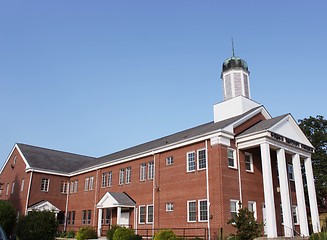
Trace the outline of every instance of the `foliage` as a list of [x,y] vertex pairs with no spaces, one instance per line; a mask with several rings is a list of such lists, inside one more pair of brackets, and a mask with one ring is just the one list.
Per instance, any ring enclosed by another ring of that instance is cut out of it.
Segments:
[[49,211],[45,211],[37,212],[39,211],[34,211],[25,216],[21,217],[18,222],[17,227],[17,235],[20,240],[33,240],[37,239],[48,240],[53,240],[56,235],[58,225],[54,213]]
[[15,226],[16,220],[16,211],[12,204],[8,201],[2,200],[0,200],[0,224],[3,228],[7,235],[8,235],[12,234]]
[[110,229],[108,229],[106,234],[107,240],[113,240],[114,232],[117,230],[115,229],[121,228],[120,226],[116,225],[112,225]]
[[236,234],[235,234],[233,239],[251,240],[261,236],[262,232],[262,224],[259,224],[255,219],[253,213],[246,208],[243,208],[239,209],[238,214],[235,218],[228,221],[228,224],[232,224],[237,230]]
[[312,155],[312,161],[313,169],[315,180],[315,184],[317,197],[317,201],[320,208],[326,209],[326,205],[327,199],[326,200],[327,192],[327,120],[322,116],[318,115],[315,117],[310,116],[309,118],[304,118],[303,120],[299,120],[299,125],[302,130],[310,142],[311,142],[315,149],[315,151]]
[[66,237],[67,238],[74,238],[75,236],[75,231],[71,230],[67,232]]
[[142,236],[141,236],[137,234],[133,236],[128,240],[143,240]]
[[78,240],[93,239],[97,239],[97,234],[95,230],[93,228],[89,227],[83,227],[82,229],[81,227],[77,233],[76,238]]
[[134,230],[130,229],[131,228],[120,227],[116,229],[113,236],[113,240],[128,240],[132,239],[135,235]]
[[309,240],[327,240],[327,232],[319,232],[321,233],[317,233],[311,234]]
[[167,229],[166,230],[162,230],[156,233],[154,239],[155,240],[176,240],[177,238],[176,234],[171,230]]

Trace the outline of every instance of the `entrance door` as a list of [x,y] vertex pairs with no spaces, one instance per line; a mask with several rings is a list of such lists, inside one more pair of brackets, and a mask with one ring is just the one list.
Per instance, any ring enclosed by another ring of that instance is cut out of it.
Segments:
[[266,218],[266,210],[265,203],[262,203],[262,210],[263,218],[264,232],[265,236],[267,233]]
[[127,227],[129,227],[129,210],[122,210],[121,215],[120,221],[120,225]]

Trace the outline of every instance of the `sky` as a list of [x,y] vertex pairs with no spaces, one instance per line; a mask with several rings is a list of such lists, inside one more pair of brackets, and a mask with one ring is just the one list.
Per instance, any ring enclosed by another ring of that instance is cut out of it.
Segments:
[[223,61],[232,56],[231,39],[234,39],[235,53],[249,64],[251,95],[253,100],[264,105],[273,117],[288,113],[296,120],[318,115],[326,117],[327,61],[327,1],[288,1],[236,0],[230,1],[160,0],[87,0],[29,0],[0,0],[0,167],[5,162],[15,143],[22,143],[90,156],[98,157],[202,124],[213,121],[213,105],[223,100],[220,75]]

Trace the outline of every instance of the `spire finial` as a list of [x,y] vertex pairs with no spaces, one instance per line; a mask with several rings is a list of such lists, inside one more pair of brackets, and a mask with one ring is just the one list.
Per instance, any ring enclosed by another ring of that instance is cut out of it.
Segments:
[[232,44],[232,57],[235,57],[234,45],[233,38],[234,37],[231,38]]

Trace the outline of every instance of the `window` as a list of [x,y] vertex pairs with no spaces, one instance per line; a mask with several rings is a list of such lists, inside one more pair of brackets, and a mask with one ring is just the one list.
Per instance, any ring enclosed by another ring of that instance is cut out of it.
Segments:
[[207,200],[199,200],[199,220],[200,222],[204,221],[208,221],[208,207]]
[[239,207],[238,205],[239,201],[237,200],[230,200],[230,205],[231,219],[235,219],[238,213],[238,207]]
[[237,152],[233,149],[230,149],[229,147],[228,152],[228,166],[231,168],[237,168],[236,161],[235,152]]
[[21,183],[21,187],[20,191],[23,192],[24,190],[24,183],[25,181],[23,177]]
[[83,210],[82,215],[82,224],[85,225],[90,225],[91,221],[91,210]]
[[12,182],[11,194],[15,193],[14,192],[15,184],[15,182]]
[[112,183],[112,171],[108,172],[108,178],[107,181],[108,179],[107,183],[107,187],[111,187]]
[[84,191],[88,191],[89,187],[89,177],[85,178],[85,180]]
[[294,224],[299,224],[297,214],[297,206],[292,206],[292,215]]
[[199,149],[197,153],[198,155],[198,170],[205,169],[206,167],[206,150],[204,149],[200,150]]
[[253,212],[253,215],[255,219],[257,219],[256,204],[256,202],[254,201],[248,201],[248,210],[251,212]]
[[13,161],[13,165],[15,165],[17,161],[17,156],[15,154]]
[[123,185],[124,183],[124,169],[120,169],[119,174],[119,185]]
[[94,177],[92,177],[94,176],[90,177],[89,186],[89,190],[93,190],[94,186]]
[[72,217],[71,224],[74,225],[75,221],[75,211],[72,211]]
[[70,183],[70,189],[69,190],[70,194],[73,194],[74,192],[74,183],[72,180]]
[[44,177],[41,181],[41,191],[46,192],[50,191],[49,190],[49,183],[50,179],[46,179]]
[[283,213],[282,204],[280,204],[281,217],[281,221],[283,224]]
[[112,171],[111,171],[109,172],[108,173],[107,186],[107,187],[111,187],[112,185]]
[[67,193],[68,183],[67,181],[61,181],[60,192],[66,194]]
[[171,203],[166,203],[166,211],[168,212],[172,212],[174,210],[173,203],[169,202]]
[[91,210],[88,210],[87,214],[88,212],[87,217],[87,224],[90,225],[91,221]]
[[131,181],[131,167],[127,167],[126,170],[126,184],[129,184]]
[[254,171],[253,166],[253,158],[252,154],[248,153],[245,153],[245,157],[246,171],[248,172],[252,172]]
[[166,158],[166,165],[172,165],[174,161],[173,158],[173,156],[170,156]]
[[150,180],[154,178],[154,161],[152,161],[148,163],[148,179]]
[[106,187],[107,183],[107,173],[102,173],[102,178],[101,187],[104,188]]
[[109,209],[105,209],[105,224],[108,225],[110,224],[110,220],[111,210]]
[[10,194],[9,193],[9,183],[7,183],[6,191],[6,195]]
[[82,212],[82,225],[85,225],[87,221],[86,220],[87,216],[87,212],[88,211],[84,210]]
[[292,164],[288,164],[288,170],[289,180],[294,181],[294,177],[293,166]]
[[153,223],[153,205],[147,205],[147,223]]
[[67,214],[67,224],[70,225],[71,223],[71,214],[70,210]]
[[196,222],[196,201],[194,200],[190,201],[187,201],[187,210],[188,212],[187,217],[187,221],[190,222]]
[[142,163],[140,166],[140,181],[145,181],[146,179],[146,163]]
[[74,183],[74,193],[77,193],[78,189],[78,180],[75,180]]
[[146,220],[146,211],[145,206],[139,206],[139,222],[140,224],[144,224]]
[[195,171],[195,152],[188,152],[187,155],[187,172],[190,172]]

